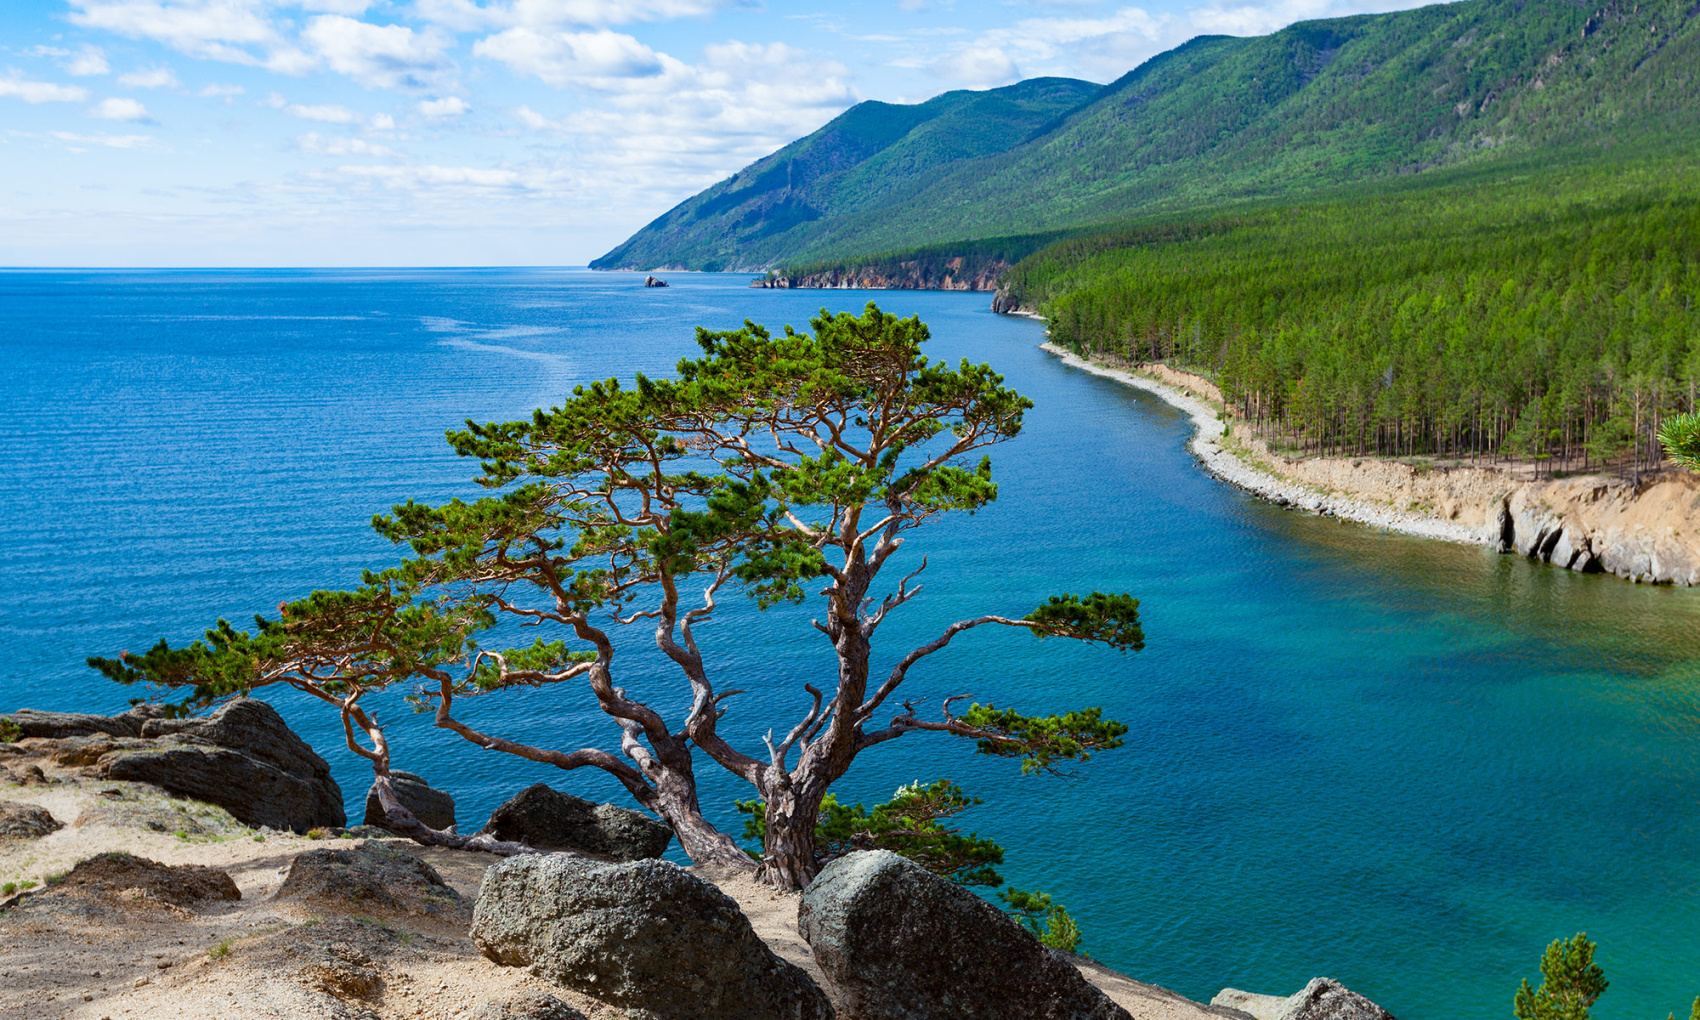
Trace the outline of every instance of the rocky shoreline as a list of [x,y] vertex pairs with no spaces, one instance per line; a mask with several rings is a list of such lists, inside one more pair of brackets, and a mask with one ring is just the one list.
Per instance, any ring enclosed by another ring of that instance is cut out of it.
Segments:
[[[171,792],[171,776],[116,780],[100,762],[151,749],[106,744],[168,738],[167,754],[187,745],[214,752],[244,721],[259,739],[244,750],[263,760],[300,741],[264,703],[238,699],[208,719],[182,720],[170,735],[124,737],[166,717],[156,705],[104,717],[22,710],[0,718],[13,740],[0,740],[0,933],[8,948],[0,986],[0,1020],[228,1020],[229,1016],[337,1020],[911,1020],[1393,1020],[1371,1001],[1323,977],[1288,997],[1223,990],[1208,1005],[1128,977],[1088,959],[1049,949],[986,900],[889,851],[857,851],[834,860],[801,895],[756,885],[745,871],[716,873],[659,859],[673,833],[664,825],[621,807],[591,804],[538,783],[496,809],[487,827],[525,838],[536,851],[506,857],[415,843],[371,824],[294,830],[240,820],[240,803],[270,787],[257,769],[227,773],[221,792],[239,811]],[[437,807],[453,817],[453,797],[431,790]]]
[[1219,407],[1194,394],[1155,379],[1088,361],[1057,345],[1047,342],[1041,348],[1059,357],[1066,365],[1149,392],[1188,414],[1197,430],[1188,446],[1212,474],[1280,505],[1350,520],[1403,533],[1483,545],[1469,527],[1419,514],[1401,513],[1387,507],[1341,495],[1318,492],[1314,487],[1282,478],[1253,466],[1223,446],[1228,431]]
[[[1260,439],[1235,437],[1219,397],[1207,381],[1157,364],[1134,371],[1097,364],[1048,341],[1041,347],[1070,366],[1150,392],[1188,414],[1197,430],[1189,446],[1207,470],[1228,482],[1281,505],[1402,533],[1485,547],[1585,573],[1609,573],[1636,583],[1700,586],[1700,475],[1682,469],[1644,475],[1637,485],[1612,475],[1590,474],[1556,478],[1525,478],[1493,467],[1412,463],[1369,457],[1288,457],[1272,452]],[[1025,309],[1010,312],[1040,318]]]
[[982,292],[995,290],[1002,273],[1009,268],[1009,262],[997,261],[965,268],[965,260],[958,256],[937,265],[930,262],[906,261],[886,267],[833,268],[805,274],[774,274],[754,279],[751,288],[774,289],[877,289]]

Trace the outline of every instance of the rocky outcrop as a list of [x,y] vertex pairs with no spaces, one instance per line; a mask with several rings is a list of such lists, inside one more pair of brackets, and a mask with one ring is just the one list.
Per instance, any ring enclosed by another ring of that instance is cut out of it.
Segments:
[[520,842],[542,850],[563,850],[621,861],[630,861],[661,857],[673,836],[670,826],[632,810],[609,804],[597,804],[538,783],[526,788],[499,806],[481,832],[503,841]]
[[835,1002],[843,1013],[858,1020],[927,1020],[947,1016],[957,1020],[1130,1020],[1128,1013],[1087,981],[1065,955],[1043,947],[1031,934],[983,899],[888,851],[857,851],[831,862],[802,893],[797,926],[825,975]]
[[1012,314],[1033,315],[1037,313],[1037,307],[1026,303],[1019,298],[1001,286],[994,294],[991,305],[991,311],[996,314]]
[[[446,830],[453,828],[456,822],[454,797],[446,792],[431,787],[426,780],[413,773],[393,769],[390,774],[392,789],[397,799],[420,821],[433,829]],[[375,782],[366,796],[363,824],[385,829],[385,813],[377,795]]]
[[151,899],[185,907],[207,900],[232,901],[241,899],[240,891],[230,876],[222,870],[198,865],[172,866],[120,852],[108,852],[77,863],[59,885],[60,890],[67,892],[79,891],[110,896],[119,896],[133,890]]
[[1689,471],[1671,471],[1646,477],[1638,486],[1616,478],[1593,476],[1526,484],[1509,491],[1486,527],[1485,537],[1500,550],[1577,571],[1610,573],[1631,581],[1695,586],[1700,582],[1700,477]]
[[463,906],[463,899],[430,864],[404,851],[372,843],[364,843],[353,848],[317,849],[296,856],[275,898],[325,902],[344,909],[382,908],[410,913],[435,915],[452,912]]
[[18,727],[18,738],[44,738],[55,739],[92,736],[97,734],[115,737],[140,737],[144,723],[163,716],[165,709],[162,705],[142,703],[135,706],[123,714],[112,716],[83,713],[48,712],[25,708],[17,710],[4,717]]
[[1231,988],[1222,990],[1212,1001],[1213,1006],[1234,1008],[1243,1011],[1258,1020],[1395,1020],[1389,1013],[1365,997],[1346,988],[1337,981],[1327,978],[1315,978],[1300,991],[1286,998],[1250,993]]
[[0,802],[0,839],[29,839],[41,837],[63,828],[63,824],[57,821],[46,808],[35,805]]
[[644,282],[645,288],[664,288],[670,286],[667,282],[657,278],[652,275],[647,275]]
[[331,777],[328,764],[300,739],[269,704],[255,699],[239,699],[226,704],[210,717],[191,719],[149,719],[140,728],[140,737],[152,739],[145,747],[129,744],[103,754],[93,766],[100,777],[149,783],[168,792],[223,807],[244,824],[303,832],[316,827],[342,826],[346,821],[340,788]]
[[669,862],[650,860],[613,864],[557,855],[528,855],[508,858],[486,871],[475,908],[471,936],[486,956],[503,965],[528,967],[539,976],[640,1015],[671,1020],[830,1020],[834,1013],[826,997],[803,970],[780,959],[760,940],[735,902],[718,889]]
[[510,999],[486,1002],[474,1016],[472,1020],[587,1020],[584,1013],[555,997],[540,993],[531,993]]
[[750,282],[752,288],[789,289],[893,289],[902,290],[993,291],[1010,264],[1002,260],[966,267],[964,257],[955,257],[936,264],[931,260],[904,261],[889,265],[862,267],[838,267],[800,274],[773,273]]

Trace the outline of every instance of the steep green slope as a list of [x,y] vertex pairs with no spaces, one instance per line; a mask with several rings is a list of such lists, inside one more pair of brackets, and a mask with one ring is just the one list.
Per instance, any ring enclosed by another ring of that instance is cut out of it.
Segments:
[[1072,79],[1043,78],[985,92],[953,91],[913,106],[869,101],[857,105],[812,134],[789,145],[669,211],[618,248],[592,263],[592,268],[654,268],[674,265],[700,269],[745,268],[786,256],[786,238],[820,220],[893,204],[955,162],[984,158],[1020,144],[1096,95],[1102,86]]
[[1542,168],[1529,159],[1494,173],[1459,174],[1445,186],[1180,221],[1064,241],[1024,259],[1003,278],[1006,298],[1047,315],[1053,339],[1084,352],[1111,354],[1134,361],[1169,361],[1213,375],[1250,424],[1312,451],[1359,454],[1520,455],[1566,467],[1630,455],[1639,467],[1658,452],[1654,437],[1661,417],[1695,409],[1700,376],[1700,160],[1688,154]]
[[768,219],[759,237],[739,234],[713,201],[750,171],[691,200],[636,235],[601,264],[642,266],[670,263],[709,268],[697,245],[674,242],[680,217],[692,217],[692,238],[715,233],[726,240],[712,264],[730,269],[825,261],[964,239],[1062,230],[1179,210],[1320,193],[1348,185],[1539,153],[1629,145],[1670,132],[1690,135],[1700,124],[1700,7],[1673,0],[1582,7],[1566,0],[1470,0],[1416,10],[1305,23],[1259,38],[1202,37],[1152,59],[1022,143],[893,180],[882,191],[862,184],[854,201],[840,201],[833,188],[852,174],[820,182],[806,220]]

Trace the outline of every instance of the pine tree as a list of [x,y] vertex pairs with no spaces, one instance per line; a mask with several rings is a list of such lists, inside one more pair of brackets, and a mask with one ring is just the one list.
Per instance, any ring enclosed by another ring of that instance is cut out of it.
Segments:
[[1547,948],[1540,962],[1542,984],[1537,991],[1524,979],[1514,999],[1514,1014],[1518,1020],[1589,1020],[1590,1009],[1609,986],[1601,967],[1593,962],[1596,945],[1582,932],[1567,940],[1554,940]]

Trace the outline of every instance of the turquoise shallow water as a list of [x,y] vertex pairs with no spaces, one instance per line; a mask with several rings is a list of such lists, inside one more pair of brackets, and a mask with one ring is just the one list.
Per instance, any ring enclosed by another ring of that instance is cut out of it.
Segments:
[[[676,276],[668,290],[646,290],[630,275],[504,270],[415,272],[0,272],[0,456],[9,467],[0,483],[0,638],[13,655],[0,705],[117,711],[129,695],[81,666],[83,656],[193,637],[220,614],[236,621],[314,587],[341,585],[394,555],[364,522],[396,500],[476,494],[440,434],[463,419],[518,417],[590,378],[666,373],[692,346],[693,325],[804,324],[815,308],[856,309],[868,298],[931,323],[938,356],[990,361],[1037,404],[1024,436],[994,453],[1003,499],[982,515],[924,532],[929,591],[881,632],[889,655],[970,612],[1022,612],[1054,590],[1127,589],[1143,598],[1149,648],[1131,656],[1002,634],[965,636],[911,681],[919,698],[964,692],[1031,709],[1096,704],[1133,727],[1127,745],[1065,779],[1025,778],[952,742],[912,735],[865,757],[841,786],[851,799],[882,799],[897,783],[949,775],[989,801],[963,820],[1009,847],[1012,882],[1053,891],[1078,915],[1094,955],[1139,977],[1206,999],[1223,985],[1287,994],[1316,973],[1344,979],[1407,1020],[1508,1017],[1511,994],[1550,938],[1588,929],[1613,984],[1594,1014],[1602,1020],[1657,1017],[1700,995],[1700,738],[1700,598],[1278,510],[1205,476],[1185,449],[1186,420],[1153,398],[1063,367],[1040,350],[1037,324],[990,315],[983,295],[750,291],[743,276]],[[831,663],[803,616],[732,606],[706,634],[723,684],[756,688],[733,703],[727,729],[745,743],[804,707],[801,685]],[[399,710],[390,715],[399,760],[457,794],[464,826],[532,780],[618,800],[614,783],[487,755]],[[607,722],[578,699],[551,694],[495,697],[467,711],[470,719],[553,746],[614,745]],[[331,761],[354,809],[369,777],[316,706],[280,696],[282,711]],[[634,644],[627,681],[659,704],[678,696]],[[704,761],[705,802],[730,827],[739,786]]]

